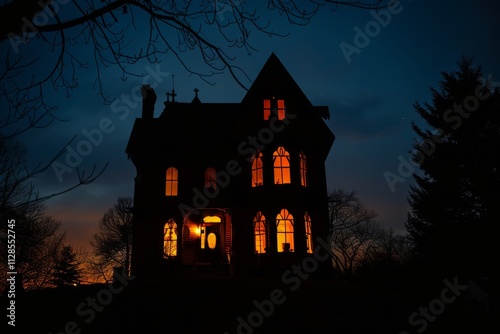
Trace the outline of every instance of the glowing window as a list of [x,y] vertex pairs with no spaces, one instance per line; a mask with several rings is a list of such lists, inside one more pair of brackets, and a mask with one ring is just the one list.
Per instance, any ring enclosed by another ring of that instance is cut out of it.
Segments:
[[286,209],[282,209],[278,215],[276,219],[277,223],[277,252],[292,252],[294,248],[294,226],[293,217]]
[[168,196],[177,196],[178,194],[178,172],[176,168],[172,167],[171,167],[166,170],[166,184],[165,195]]
[[277,110],[278,120],[282,120],[285,119],[285,105],[284,100],[277,100]]
[[205,171],[205,187],[208,188],[213,187],[215,190],[216,188],[216,170],[213,168],[207,168]]
[[274,184],[286,184],[291,183],[290,172],[290,156],[288,152],[282,147],[278,147],[278,149],[273,153],[274,167]]
[[312,242],[311,225],[311,221],[310,217],[307,212],[306,212],[304,216],[305,226],[306,237],[307,249],[307,253],[313,253]]
[[206,223],[221,223],[221,217],[217,216],[206,216],[203,218],[203,222]]
[[167,222],[164,226],[164,257],[166,258],[173,257],[177,256],[177,225],[173,219],[171,219],[167,221]]
[[309,186],[308,185],[307,174],[307,162],[305,154],[302,151],[300,154],[300,167],[301,185],[305,187]]
[[270,116],[271,112],[271,101],[269,99],[265,99],[263,104],[264,116],[263,114],[264,120],[268,120]]
[[263,155],[260,151],[253,156],[252,157],[252,187],[262,186],[263,184],[263,166],[262,159]]
[[267,252],[266,251],[266,227],[265,216],[259,211],[256,215],[254,219],[254,232],[255,248],[255,252],[259,254]]
[[212,232],[208,234],[207,241],[208,246],[210,249],[214,249],[216,246],[217,242],[217,238],[215,234],[215,233]]

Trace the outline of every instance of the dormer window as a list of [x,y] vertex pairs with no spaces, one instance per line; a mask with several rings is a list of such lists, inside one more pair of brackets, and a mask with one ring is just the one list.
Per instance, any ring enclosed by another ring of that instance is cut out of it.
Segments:
[[286,115],[285,110],[285,104],[284,100],[280,99],[276,100],[274,97],[272,100],[268,99],[264,99],[263,104],[263,108],[264,112],[263,116],[264,120],[269,120],[271,113],[275,114],[279,121],[285,119]]

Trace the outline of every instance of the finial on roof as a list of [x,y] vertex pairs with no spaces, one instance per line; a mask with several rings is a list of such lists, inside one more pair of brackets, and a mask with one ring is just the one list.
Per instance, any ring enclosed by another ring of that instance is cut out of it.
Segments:
[[195,96],[192,101],[191,103],[201,103],[201,101],[199,99],[198,95],[199,89],[197,88],[194,89],[195,95]]

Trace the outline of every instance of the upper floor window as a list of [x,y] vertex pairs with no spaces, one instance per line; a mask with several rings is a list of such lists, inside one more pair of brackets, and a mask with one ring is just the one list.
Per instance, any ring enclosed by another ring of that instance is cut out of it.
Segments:
[[307,162],[305,154],[302,151],[300,154],[300,167],[301,185],[305,187],[309,186],[308,185],[307,174]]
[[263,105],[264,114],[263,116],[264,120],[269,120],[269,119],[271,112],[271,100],[267,99],[265,99]]
[[279,121],[285,119],[286,115],[285,108],[285,101],[281,99],[277,99],[277,100],[273,98],[272,100],[268,99],[264,99],[263,102],[263,109],[264,113],[263,116],[264,120],[269,120],[271,113],[277,114],[276,115]]
[[259,254],[267,252],[266,251],[266,227],[265,216],[259,211],[256,215],[254,219],[254,234],[255,248],[255,252]]
[[277,252],[292,252],[294,248],[294,225],[293,216],[289,213],[287,209],[282,209],[276,218],[277,224]]
[[205,187],[208,188],[212,187],[212,188],[216,189],[216,170],[213,168],[210,167],[205,170]]
[[311,221],[310,217],[307,212],[306,212],[304,216],[305,226],[307,249],[307,253],[313,253],[312,242],[311,225]]
[[168,196],[177,196],[178,194],[178,172],[176,168],[172,167],[171,167],[166,170],[166,182],[165,195]]
[[290,168],[290,156],[288,152],[284,148],[280,146],[273,154],[274,166],[274,184],[287,184],[291,183]]
[[263,185],[263,164],[262,159],[263,155],[261,152],[257,152],[256,154],[252,156],[252,161],[251,159],[252,167],[252,187],[255,187]]
[[285,105],[284,100],[277,100],[277,112],[278,120],[282,120],[285,119]]
[[164,226],[164,257],[167,258],[177,256],[177,225],[173,219],[169,219],[165,225]]

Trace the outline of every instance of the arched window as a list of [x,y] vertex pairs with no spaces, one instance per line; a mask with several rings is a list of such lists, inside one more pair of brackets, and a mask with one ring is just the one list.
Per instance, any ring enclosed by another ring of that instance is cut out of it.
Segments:
[[307,174],[307,162],[305,154],[301,151],[299,156],[300,158],[300,167],[301,185],[305,187],[309,186],[308,185]]
[[164,257],[167,258],[173,257],[177,256],[177,225],[173,219],[169,219],[165,225],[164,226]]
[[313,253],[312,241],[311,226],[311,221],[310,217],[307,212],[306,212],[304,216],[305,225],[305,229],[306,237],[307,253]]
[[205,173],[205,187],[208,188],[212,187],[212,188],[216,189],[216,171],[214,168],[208,167],[210,168],[206,168]]
[[165,195],[168,196],[177,196],[178,194],[178,172],[176,168],[172,167],[171,167],[166,170],[166,184]]
[[289,252],[293,251],[294,247],[294,225],[293,216],[286,209],[282,209],[276,218],[277,224],[277,252]]
[[291,183],[290,170],[290,156],[288,152],[284,148],[280,146],[273,154],[274,166],[274,184],[286,184]]
[[256,154],[252,156],[252,161],[251,159],[252,167],[252,187],[262,186],[263,184],[263,166],[262,159],[263,155],[261,152],[257,152]]
[[259,254],[267,252],[266,251],[266,227],[265,216],[259,211],[256,215],[254,219],[254,232],[255,248],[255,252]]

